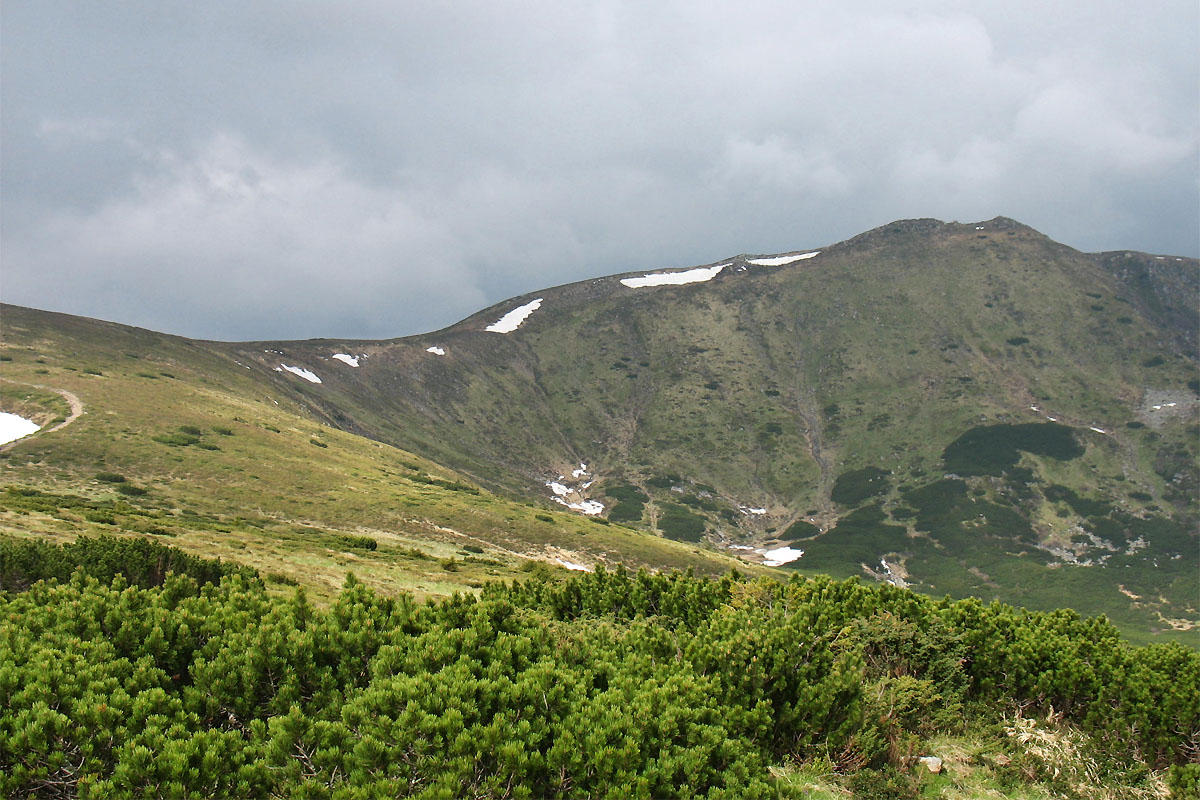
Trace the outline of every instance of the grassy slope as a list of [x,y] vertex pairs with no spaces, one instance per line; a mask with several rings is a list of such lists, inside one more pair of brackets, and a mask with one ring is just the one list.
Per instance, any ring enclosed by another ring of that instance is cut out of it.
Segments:
[[[498,497],[465,482],[457,474],[404,451],[313,421],[303,395],[289,395],[205,344],[94,321],[4,306],[4,383],[0,383],[2,406],[49,422],[65,415],[64,400],[45,387],[67,390],[82,399],[86,412],[68,427],[20,441],[3,452],[1,483],[100,501],[118,501],[114,525],[87,520],[87,505],[65,499],[54,512],[31,510],[21,498],[0,494],[0,532],[67,538],[103,530],[153,531],[189,552],[234,560],[315,588],[323,596],[337,591],[348,569],[384,591],[407,590],[420,595],[444,595],[528,569],[526,558],[594,563],[599,560],[721,573],[734,564],[731,559],[614,525],[604,526],[573,514]],[[199,442],[181,447],[153,439],[180,434],[181,425],[200,429]],[[346,545],[339,535],[368,536],[378,543],[374,553]],[[95,480],[101,472],[126,476],[124,485]],[[142,497],[118,494],[121,485],[148,489]]]

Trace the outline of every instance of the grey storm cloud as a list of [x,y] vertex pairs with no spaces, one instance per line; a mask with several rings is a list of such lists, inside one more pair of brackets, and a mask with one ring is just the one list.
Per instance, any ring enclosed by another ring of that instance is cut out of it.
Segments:
[[954,2],[724,3],[157,2],[101,3],[13,0],[3,5],[0,294],[4,301],[82,314],[197,337],[228,339],[400,336],[443,327],[489,304],[546,286],[617,272],[707,263],[728,255],[820,247],[897,218],[928,216],[966,221],[1007,214],[1084,251],[1127,248],[1194,257],[1200,249],[1200,11],[1194,0],[1141,4],[1115,2],[966,4]]

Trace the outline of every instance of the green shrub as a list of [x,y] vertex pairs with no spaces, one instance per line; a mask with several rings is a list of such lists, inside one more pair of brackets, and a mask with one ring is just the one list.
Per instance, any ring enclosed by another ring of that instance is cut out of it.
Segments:
[[197,437],[201,436],[202,432],[199,427],[192,425],[179,425],[179,431],[185,434]]
[[373,551],[377,549],[378,543],[373,537],[367,536],[347,534],[335,534],[335,542],[343,547],[356,550]]
[[169,433],[152,436],[152,440],[169,446],[178,447],[184,447],[198,444],[200,440],[197,436],[181,433]]
[[635,487],[628,485],[618,485],[605,488],[605,495],[618,501],[608,512],[608,518],[615,522],[641,522],[645,505],[649,498],[645,493]]
[[806,520],[800,519],[789,525],[779,537],[781,540],[792,541],[811,538],[820,534],[821,530],[818,526]]
[[664,503],[661,507],[662,512],[658,521],[658,527],[667,538],[682,541],[697,542],[701,540],[706,528],[706,520],[683,506],[671,503]]
[[124,483],[117,486],[116,491],[122,495],[131,496],[143,496],[147,494],[148,490],[142,487],[135,486],[127,483]]
[[534,518],[537,520],[549,523],[554,523],[554,518],[547,514],[540,514],[535,514]]
[[1006,340],[1009,345],[1016,346],[1020,346],[1026,344],[1030,341],[1027,337],[1021,336],[1013,337]]
[[95,479],[102,482],[111,483],[123,483],[126,481],[126,477],[121,474],[109,472],[100,472],[95,475]]
[[890,488],[887,471],[873,466],[842,473],[836,480],[831,493],[831,499],[841,505],[851,507],[857,506],[867,499],[887,492]]
[[328,446],[327,444],[317,439],[314,438],[309,440],[309,444],[322,448],[327,448]]
[[213,426],[212,430],[219,435],[228,436],[232,436],[234,432],[231,428],[223,426]]
[[1054,458],[1058,460],[1072,460],[1084,454],[1084,449],[1076,440],[1071,428],[1055,423],[1027,423],[1023,424],[1000,424],[973,428],[960,436],[944,449],[942,456],[947,471],[963,476],[988,475],[999,476],[1016,465],[1022,451]]

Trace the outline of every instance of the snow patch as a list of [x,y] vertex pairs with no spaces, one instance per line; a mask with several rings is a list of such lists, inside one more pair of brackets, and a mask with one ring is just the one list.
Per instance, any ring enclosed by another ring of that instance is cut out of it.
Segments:
[[574,470],[572,473],[572,478],[578,478],[587,475],[587,464],[581,463],[578,469]]
[[275,371],[288,371],[310,382],[319,384],[323,381],[314,373],[306,369],[299,367],[286,365],[281,363],[280,367]]
[[586,515],[592,516],[601,514],[605,509],[604,505],[598,501],[589,500],[576,503],[569,503],[560,497],[554,497],[555,501],[563,505],[572,510],[578,511]]
[[39,425],[18,415],[6,412],[0,412],[0,446],[32,434],[40,429]]
[[739,510],[743,513],[757,515],[765,515],[768,511],[764,508],[754,508],[743,506],[738,506]]
[[442,347],[436,346],[433,346],[426,348],[426,352],[428,352],[440,356],[445,356],[446,352]]
[[1088,428],[1092,431],[1102,434],[1107,434],[1107,431],[1095,426],[1091,426]]
[[579,563],[560,558],[555,558],[556,562],[567,569],[576,571],[593,572],[592,568]]
[[735,550],[740,550],[751,551],[755,549],[752,545],[746,545],[734,544],[728,546],[728,549]]
[[342,361],[352,367],[359,367],[359,358],[343,353],[337,353],[332,355],[332,358]]
[[756,259],[747,259],[747,263],[759,266],[779,266],[784,265],[798,261],[812,258],[820,254],[820,250],[808,253],[787,255]]
[[652,273],[638,277],[621,279],[620,283],[631,288],[639,288],[666,285],[681,285],[711,280],[730,264],[726,263],[717,266],[697,268],[680,272],[666,273]]
[[765,551],[761,554],[764,556],[764,565],[769,566],[779,566],[799,559],[803,554],[804,550],[794,549],[787,546]]
[[556,496],[564,497],[569,495],[571,491],[568,487],[556,481],[551,481],[546,484]]
[[530,302],[516,308],[506,314],[494,323],[486,327],[486,331],[500,333],[510,333],[518,329],[523,322],[536,310],[541,306],[543,299],[538,298]]

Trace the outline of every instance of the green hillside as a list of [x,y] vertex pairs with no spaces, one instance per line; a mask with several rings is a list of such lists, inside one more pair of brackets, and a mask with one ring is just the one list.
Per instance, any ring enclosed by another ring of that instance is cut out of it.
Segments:
[[[697,570],[700,574],[721,574],[736,563],[731,557],[615,525],[604,525],[545,503],[521,502],[493,495],[455,472],[397,448],[336,429],[320,419],[304,396],[264,380],[213,345],[77,317],[4,306],[0,409],[17,412],[43,425],[45,431],[0,449],[0,533],[61,541],[102,533],[148,535],[197,555],[222,558],[256,568],[277,588],[302,583],[319,597],[333,597],[349,571],[382,592],[410,591],[419,596],[445,596],[537,568],[564,571],[563,563],[589,567],[601,563]],[[50,430],[71,417],[70,405],[62,393],[82,406],[82,414],[57,430]]]
[[[284,553],[297,553],[283,572],[304,574],[312,536],[372,536],[378,550],[341,550],[328,539],[316,574],[331,588],[345,568],[369,564],[403,587],[436,594],[520,568],[520,556],[590,565],[606,559],[656,567],[754,565],[782,546],[805,552],[781,569],[884,581],[930,593],[1107,614],[1133,639],[1175,637],[1193,644],[1200,619],[1196,523],[1198,374],[1195,350],[1198,262],[1134,253],[1080,254],[1010,219],[968,224],[918,220],[893,223],[795,261],[740,255],[710,265],[714,278],[685,285],[625,286],[622,274],[539,291],[496,305],[442,331],[388,341],[196,342],[30,310],[4,308],[5,375],[24,384],[6,389],[6,402],[32,404],[30,383],[77,393],[92,410],[66,428],[17,445],[4,465],[8,483],[94,498],[117,496],[93,475],[115,471],[146,487],[178,528],[191,508],[231,531],[189,531],[197,549],[268,569]],[[565,503],[602,503],[609,526],[556,507],[555,490]],[[514,331],[499,334],[485,328],[535,299],[542,301]],[[489,551],[456,572],[440,569],[468,543]],[[197,443],[170,444],[182,424],[202,430]],[[398,551],[425,548],[429,562],[403,563]],[[71,527],[51,516],[37,530]]]

